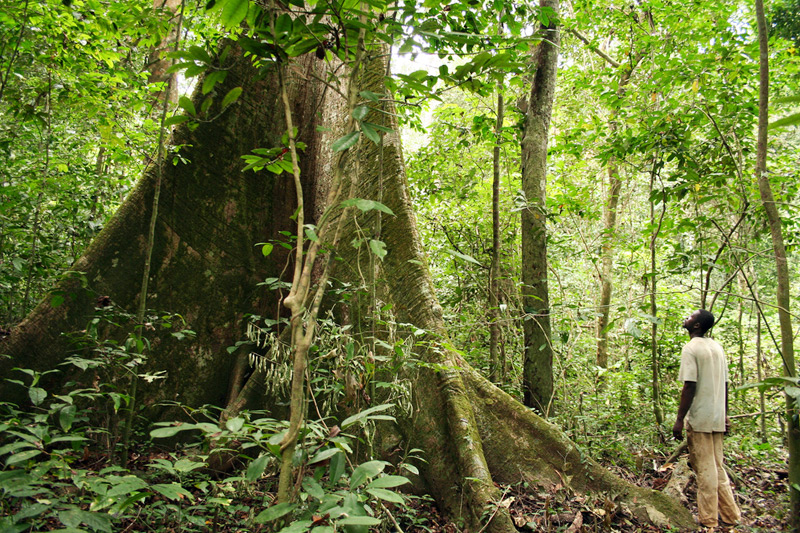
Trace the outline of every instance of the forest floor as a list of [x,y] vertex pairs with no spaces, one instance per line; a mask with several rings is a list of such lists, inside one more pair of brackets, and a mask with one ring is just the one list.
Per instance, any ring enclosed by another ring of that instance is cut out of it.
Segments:
[[[510,512],[517,527],[522,531],[551,532],[656,532],[664,529],[642,523],[626,509],[608,498],[577,495],[565,487],[557,487],[548,493],[528,490],[523,486],[506,487],[505,501],[510,504]],[[788,502],[786,462],[781,463],[762,457],[747,456],[733,452],[726,452],[726,460],[734,475],[734,490],[742,512],[742,522],[735,527],[718,531],[755,532],[788,531],[786,516]],[[459,529],[456,524],[446,521],[429,500],[412,500],[412,507],[416,508],[416,520],[422,521],[403,528],[404,533],[457,533]],[[644,468],[642,474],[636,475],[626,468],[604,465],[636,485],[662,490],[668,483],[672,474],[672,464],[659,468],[657,459],[650,468]],[[693,516],[697,516],[695,483],[692,478],[685,491]]]

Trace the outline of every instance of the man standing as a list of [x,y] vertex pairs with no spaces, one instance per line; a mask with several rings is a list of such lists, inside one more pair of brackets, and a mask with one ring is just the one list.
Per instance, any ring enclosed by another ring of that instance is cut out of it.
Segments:
[[727,412],[728,369],[724,351],[718,342],[704,336],[714,324],[714,315],[707,310],[697,310],[684,322],[683,327],[689,332],[690,340],[683,348],[678,379],[683,382],[683,386],[676,421],[673,428],[673,436],[681,441],[685,423],[691,464],[696,476],[699,521],[702,526],[716,527],[720,517],[724,525],[732,525],[739,522],[741,515],[733,495],[728,477],[724,469],[723,454],[723,437],[730,427]]

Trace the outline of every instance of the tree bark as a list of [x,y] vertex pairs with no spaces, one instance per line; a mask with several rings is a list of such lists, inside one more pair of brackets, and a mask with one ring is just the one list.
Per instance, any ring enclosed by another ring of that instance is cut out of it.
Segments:
[[[767,144],[769,85],[769,63],[768,32],[764,10],[763,0],[755,0],[760,55],[759,60],[759,103],[756,174],[760,194],[771,232],[776,269],[777,284],[776,295],[781,334],[781,354],[783,361],[784,374],[795,378],[796,374],[790,307],[790,282],[787,257],[783,237],[781,219],[774,198],[767,170]],[[786,394],[789,453],[790,524],[794,531],[800,530],[800,484],[800,422],[796,415],[798,410],[792,398]]]
[[[264,171],[241,173],[244,164],[240,156],[258,147],[278,146],[285,130],[281,107],[276,106],[276,83],[272,77],[260,78],[236,46],[229,55],[227,79],[218,89],[221,95],[239,85],[250,97],[233,105],[213,122],[201,122],[194,132],[183,126],[176,130],[170,144],[183,146],[178,154],[189,164],[173,164],[172,157],[165,160],[147,307],[180,314],[196,334],[195,341],[177,341],[167,330],[148,333],[152,349],[148,368],[166,370],[168,379],[148,385],[143,393],[148,405],[163,400],[175,400],[194,405],[211,404],[226,405],[229,373],[235,362],[226,349],[243,338],[245,313],[276,317],[278,304],[257,284],[268,277],[279,277],[287,257],[280,246],[266,259],[254,244],[278,238],[280,230],[293,231],[289,218],[295,207],[293,188],[285,186],[285,178]],[[70,269],[81,274],[67,278],[55,289],[65,296],[62,304],[53,306],[48,296],[0,343],[0,352],[12,357],[0,359],[0,376],[10,376],[13,366],[41,370],[55,368],[74,348],[64,334],[83,330],[95,314],[98,297],[108,297],[118,307],[133,314],[137,306],[146,249],[146,238],[158,168],[153,163],[109,223]],[[296,79],[290,87],[297,117],[311,125],[322,88]],[[319,138],[313,126],[304,129],[309,155],[304,159],[303,172],[309,188],[314,188],[317,162],[313,154]],[[27,401],[23,389],[0,380],[0,398],[17,402]],[[298,71],[305,73],[316,67],[311,60],[297,62]]]
[[540,28],[542,40],[537,46],[533,58],[534,73],[521,145],[522,172],[522,187],[528,205],[521,213],[522,239],[522,268],[524,323],[523,390],[525,406],[533,407],[546,416],[550,412],[553,398],[553,386],[551,328],[547,265],[546,186],[546,170],[548,135],[554,97],[560,34],[558,24],[559,0],[540,0],[540,7],[553,9],[555,15],[549,21],[549,25]]

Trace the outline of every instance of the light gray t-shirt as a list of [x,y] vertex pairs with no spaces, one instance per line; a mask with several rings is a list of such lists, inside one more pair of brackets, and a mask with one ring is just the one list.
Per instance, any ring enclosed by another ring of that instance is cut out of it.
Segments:
[[685,420],[693,431],[706,433],[715,432],[724,432],[726,411],[725,406],[726,384],[728,380],[728,370],[724,351],[719,343],[712,339],[701,337],[694,337],[683,347],[678,378],[681,382],[692,381],[697,382],[696,393],[694,399]]

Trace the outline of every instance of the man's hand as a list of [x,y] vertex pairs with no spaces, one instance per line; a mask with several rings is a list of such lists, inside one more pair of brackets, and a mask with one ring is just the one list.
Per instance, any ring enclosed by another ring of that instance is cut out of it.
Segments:
[[673,437],[678,441],[684,440],[683,439],[684,419],[680,418],[676,420],[676,421],[673,427]]
[[727,435],[730,433],[731,425],[730,419],[729,419],[727,415],[725,418],[725,430],[724,434]]

